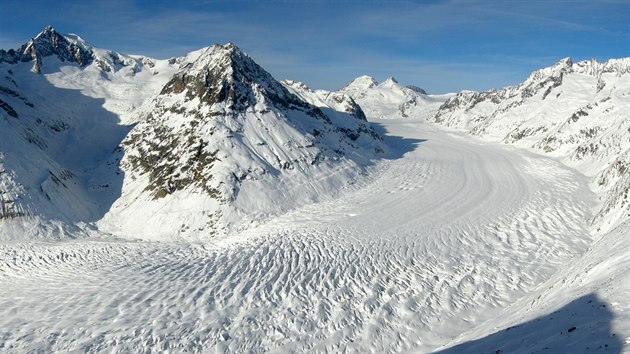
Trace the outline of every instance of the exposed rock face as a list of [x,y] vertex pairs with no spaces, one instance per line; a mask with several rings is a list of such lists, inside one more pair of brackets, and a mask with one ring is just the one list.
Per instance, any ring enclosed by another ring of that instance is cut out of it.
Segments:
[[301,98],[309,103],[318,107],[333,107],[336,111],[348,113],[355,118],[362,121],[368,121],[362,109],[350,95],[340,92],[332,92],[321,90],[313,91],[306,85],[298,81],[290,80],[283,80],[281,83]]
[[427,91],[417,86],[413,85],[406,85],[406,88],[408,88],[417,93],[425,95],[428,95]]
[[62,62],[74,63],[83,68],[95,63],[105,74],[117,71],[124,67],[131,67],[133,72],[140,72],[144,66],[151,68],[155,66],[155,59],[144,57],[130,57],[114,51],[99,49],[94,47],[77,35],[70,34],[62,35],[49,25],[36,36],[28,41],[19,48],[7,50],[0,49],[0,62],[15,64],[19,62],[33,62],[31,70],[37,73],[41,73],[42,64],[46,58],[54,56]]
[[[593,95],[599,93],[606,85],[606,80],[602,78],[602,74],[609,77],[608,82],[613,78],[618,78],[630,72],[630,58],[614,59],[601,63],[596,60],[582,61],[574,64],[571,58],[564,58],[551,66],[534,71],[529,76],[524,82],[516,86],[499,89],[493,89],[481,92],[463,91],[451,98],[443,104],[432,119],[437,122],[443,122],[448,125],[456,119],[457,113],[462,111],[467,112],[472,111],[477,105],[484,104],[497,105],[488,109],[489,113],[496,116],[523,104],[527,101],[546,100],[553,90],[556,96],[551,98],[559,98],[563,90],[558,88],[563,85],[563,79],[568,75],[576,76],[581,75],[591,77],[595,82]],[[476,113],[473,121],[478,121],[487,115]]]
[[0,238],[29,237],[61,237],[65,230],[78,231],[77,223],[90,223],[102,218],[119,192],[123,177],[118,164],[122,152],[117,147],[131,128],[125,125],[134,122],[121,122],[123,116],[128,115],[147,98],[157,93],[156,88],[164,84],[176,69],[167,62],[144,57],[133,57],[112,51],[96,48],[76,35],[63,35],[48,27],[17,50],[0,51],[0,205],[3,215],[16,225],[24,225],[24,229],[0,235]]
[[[303,100],[291,93],[233,44],[205,48],[197,58],[184,64],[153,101],[155,107],[147,116],[146,120],[130,134],[124,143],[128,151],[126,161],[131,172],[149,173],[150,183],[147,187],[155,197],[161,197],[194,184],[216,197],[220,194],[211,181],[213,163],[220,158],[222,148],[214,141],[234,138],[235,134],[243,134],[244,126],[254,123],[258,135],[265,135],[273,126],[285,125],[292,130],[293,148],[304,149],[299,160],[288,160],[268,150],[265,154],[276,155],[273,159],[264,161],[267,166],[259,166],[262,173],[268,173],[270,168],[292,169],[296,163],[316,164],[319,159],[324,158],[329,147],[320,144],[321,134],[333,133],[340,135],[340,146],[332,149],[341,157],[345,148],[352,146],[361,134],[368,134],[369,138],[378,141],[379,136],[365,124],[365,115],[350,97],[332,93],[330,98],[357,120],[353,130],[333,125],[330,117],[323,113],[321,109]],[[269,136],[254,145],[257,150],[267,150],[271,140],[285,137]],[[244,171],[236,164],[228,177],[252,175],[253,171]],[[314,128],[308,130],[300,129],[299,120],[307,120]],[[243,136],[242,140],[231,143],[248,143],[248,136]],[[231,181],[237,184],[242,177],[236,177]],[[173,124],[179,125],[179,129],[172,129]],[[297,124],[294,117],[299,117]]]
[[[208,141],[217,128],[212,120],[218,121],[246,113],[258,104],[284,110],[298,110],[316,119],[327,120],[326,116],[316,108],[309,105],[292,95],[259,66],[232,44],[221,46],[213,46],[205,49],[195,60],[187,62],[162,89],[159,96],[153,101],[158,104],[147,117],[144,124],[132,132],[125,142],[125,146],[134,152],[127,155],[128,168],[132,171],[143,171],[149,174],[149,185],[145,188],[152,192],[154,197],[159,198],[191,186],[199,187],[213,197],[219,197],[220,193],[211,184],[213,163],[216,159],[217,151],[209,151],[212,147]],[[165,126],[175,119],[188,120],[188,125],[174,131]],[[197,133],[197,129],[204,127],[209,128],[202,137]],[[168,97],[178,97],[173,103]]]
[[352,97],[346,94],[335,92],[325,93],[323,98],[327,103],[333,104],[340,110],[349,114],[359,120],[367,121],[366,115],[361,108],[352,98]]
[[180,72],[176,74],[162,90],[161,94],[176,94],[186,91],[186,102],[197,98],[202,102],[211,106],[215,104],[225,103],[225,108],[233,112],[242,112],[259,102],[256,93],[260,93],[267,102],[278,108],[287,109],[300,109],[309,111],[309,114],[325,119],[317,110],[292,95],[256,63],[248,57],[233,44],[229,43],[224,46],[210,46],[196,61],[185,64]]
[[[62,35],[49,27],[16,50],[0,51],[0,124],[6,137],[0,140],[0,187],[3,215],[13,218],[28,215],[61,223],[96,222],[105,230],[117,231],[127,225],[131,234],[207,235],[231,225],[241,225],[245,216],[278,212],[334,193],[343,186],[352,183],[383,150],[382,139],[371,127],[360,107],[347,95],[330,92],[318,105],[305,99],[280,83],[233,44],[211,46],[171,60],[160,60],[123,54],[94,47],[77,35]],[[45,79],[29,71],[46,74]],[[27,162],[21,156],[26,153],[30,158]],[[23,61],[34,65],[17,65]]]

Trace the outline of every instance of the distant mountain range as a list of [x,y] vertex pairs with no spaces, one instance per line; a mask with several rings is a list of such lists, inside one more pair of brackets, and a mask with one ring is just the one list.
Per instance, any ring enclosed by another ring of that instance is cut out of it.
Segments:
[[395,78],[390,77],[380,84],[373,78],[368,76],[360,76],[339,91],[350,95],[361,106],[369,117],[374,118],[388,119],[399,118],[426,118],[432,115],[446,99],[452,96],[451,94],[441,95],[430,95],[424,90],[415,86],[402,86]]
[[77,236],[91,233],[94,229],[115,234],[149,238],[176,237],[203,238],[236,230],[299,205],[334,196],[341,189],[352,185],[374,160],[386,157],[388,148],[367,119],[421,119],[464,130],[470,134],[555,156],[593,178],[594,188],[600,191],[602,204],[593,221],[602,228],[610,228],[629,217],[630,159],[630,58],[614,59],[602,64],[594,60],[574,63],[568,58],[531,74],[527,80],[516,86],[481,92],[464,91],[456,94],[431,95],[419,87],[401,85],[392,77],[380,83],[368,76],[359,77],[337,92],[311,89],[297,81],[275,79],[233,44],[213,45],[174,59],[160,60],[96,48],[78,36],[61,34],[49,26],[18,49],[0,50],[0,217],[6,221],[0,238]]

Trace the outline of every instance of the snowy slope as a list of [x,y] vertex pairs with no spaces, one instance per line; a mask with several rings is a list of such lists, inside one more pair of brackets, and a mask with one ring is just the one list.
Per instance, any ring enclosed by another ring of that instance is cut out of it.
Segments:
[[[313,106],[291,93],[233,45],[207,47],[172,60],[158,60],[96,48],[76,35],[61,35],[49,27],[18,49],[0,52],[0,68],[5,74],[1,81],[3,132],[7,137],[2,139],[3,193],[3,214],[10,220],[3,224],[3,239],[30,234],[50,237],[59,228],[82,226],[88,234],[97,224],[105,230],[134,237],[174,237],[195,234],[197,238],[207,238],[218,230],[245,227],[251,222],[305,203],[332,195],[354,183],[366,166],[383,151],[380,135],[372,130],[358,105],[351,113],[335,111],[340,104]],[[8,225],[23,226],[21,230],[14,230]],[[32,158],[28,161],[21,160],[25,153]]]
[[[581,221],[588,218],[593,197],[585,178],[555,161],[494,144],[486,144],[447,134],[419,122],[386,120],[381,122],[391,134],[385,141],[392,146],[399,136],[398,159],[377,161],[370,169],[370,181],[363,188],[344,190],[342,197],[300,207],[245,232],[202,243],[83,240],[51,244],[33,243],[1,246],[0,343],[7,352],[35,350],[49,351],[182,352],[413,352],[426,353],[445,345],[488,320],[502,317],[506,308],[535,291],[587,251],[594,240]],[[608,341],[612,351],[621,349],[617,339]],[[585,333],[581,322],[573,322],[579,333]],[[613,311],[619,306],[599,301]],[[618,331],[619,341],[630,333]],[[560,301],[571,302],[569,295]]]
[[593,208],[594,216],[586,220],[596,240],[583,255],[576,258],[530,294],[505,309],[501,315],[478,326],[444,347],[446,353],[510,352],[523,351],[534,352],[548,350],[559,352],[628,352],[629,332],[630,262],[626,254],[630,244],[630,209],[628,193],[630,186],[629,162],[630,146],[630,58],[614,59],[602,64],[594,60],[574,63],[567,57],[550,67],[534,71],[525,82],[516,86],[482,92],[463,92],[444,103],[430,120],[442,125],[458,128],[487,140],[511,144],[556,158],[588,176],[591,188],[597,193],[599,203]]
[[367,120],[365,114],[360,106],[347,94],[339,92],[332,92],[324,90],[311,90],[306,84],[293,80],[283,80],[281,83],[292,93],[298,96],[307,102],[334,115],[343,117],[349,114],[359,120]]
[[630,58],[614,59],[601,64],[595,60],[573,63],[569,57],[549,67],[535,71],[522,83],[516,86],[482,92],[462,92],[445,102],[430,120],[445,126],[462,128],[477,136],[535,150],[558,158],[593,178],[593,188],[599,191],[603,206],[595,217],[596,224],[603,230],[612,228],[630,216],[630,201],[628,197],[630,182],[628,175],[630,140]]
[[574,259],[566,266],[537,288],[501,312],[492,319],[480,324],[472,330],[464,333],[444,347],[444,353],[461,353],[518,352],[596,353],[630,353],[630,305],[628,301],[630,297],[630,264],[628,257],[630,224],[626,221],[616,228],[604,234],[582,255]]
[[445,100],[452,96],[451,94],[439,95],[429,95],[423,90],[414,86],[404,86],[400,84],[392,77],[387,78],[385,81],[379,84],[374,78],[367,76],[360,76],[339,91],[352,97],[361,107],[368,117],[380,119],[383,118],[410,118],[423,119],[433,114]]

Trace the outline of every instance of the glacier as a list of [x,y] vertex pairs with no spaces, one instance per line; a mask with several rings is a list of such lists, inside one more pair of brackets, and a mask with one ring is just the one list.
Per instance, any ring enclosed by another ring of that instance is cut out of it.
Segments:
[[550,351],[555,353],[630,352],[630,287],[628,176],[630,59],[573,63],[569,58],[532,73],[522,84],[497,90],[434,95],[390,77],[381,84],[369,76],[361,76],[339,91],[314,90],[296,80],[278,81],[232,43],[210,46],[177,58],[161,60],[96,48],[77,35],[61,35],[50,26],[23,46],[0,54],[0,352],[413,352],[478,353]]

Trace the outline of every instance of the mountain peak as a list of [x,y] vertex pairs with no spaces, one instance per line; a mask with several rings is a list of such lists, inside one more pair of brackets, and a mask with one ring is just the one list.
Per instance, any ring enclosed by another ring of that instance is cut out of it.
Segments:
[[251,60],[247,55],[240,50],[237,46],[230,42],[222,45],[221,44],[217,44],[206,47],[196,52],[198,55],[190,58],[189,66],[190,70],[196,69],[201,70],[210,65],[216,65],[222,63],[231,63]]
[[227,50],[232,51],[236,50],[237,51],[242,51],[232,42],[228,42],[223,45],[218,45],[218,46],[222,47]]
[[599,77],[602,73],[614,73],[618,76],[620,76],[630,72],[630,57],[623,58],[609,59],[608,61],[602,62],[594,58],[593,59],[581,61],[573,64],[572,67],[575,71],[586,74]]
[[360,89],[365,89],[372,88],[378,85],[378,82],[372,77],[367,75],[363,75],[356,78],[342,89],[342,90],[351,88]]
[[551,66],[553,67],[551,68],[569,68],[573,65],[573,61],[571,57],[566,57],[559,60]]
[[307,109],[301,100],[294,96],[268,73],[235,45],[231,42],[223,45],[213,45],[192,53],[186,58],[179,71],[162,89],[161,94],[177,94],[185,92],[185,101],[191,101],[198,98],[201,102],[211,106],[217,104],[223,105],[223,109],[234,111],[243,111],[254,105],[262,99],[276,106],[283,107],[295,106]]
[[47,25],[37,36],[34,37],[35,39],[40,38],[49,38],[58,36],[61,37],[61,36],[51,25]]
[[359,107],[350,99],[337,98],[334,103],[318,106],[286,88],[232,43],[207,47],[189,54],[180,62],[180,68],[151,102],[152,107],[143,121],[130,135],[124,144],[126,149],[135,151],[127,156],[128,169],[138,174],[147,174],[149,182],[145,190],[156,200],[187,188],[195,188],[207,196],[225,203],[233,202],[241,192],[240,187],[243,180],[261,180],[280,176],[282,170],[306,171],[322,161],[337,161],[351,151],[353,155],[380,151],[380,136],[371,129]]
[[562,75],[572,70],[573,62],[570,57],[566,57],[561,59],[555,63],[551,66],[539,69],[532,72],[529,76],[526,82],[530,82],[542,80],[547,80],[552,79],[556,81],[561,80]]
[[13,64],[20,62],[33,62],[32,70],[37,73],[41,73],[42,58],[55,55],[62,61],[74,62],[82,66],[89,65],[93,59],[93,54],[91,50],[77,43],[74,43],[56,31],[53,27],[49,25],[44,28],[38,35],[31,39],[16,50],[0,50],[0,62],[7,62]]
[[393,76],[389,76],[383,83],[384,84],[391,84],[393,83],[398,84],[398,82]]

